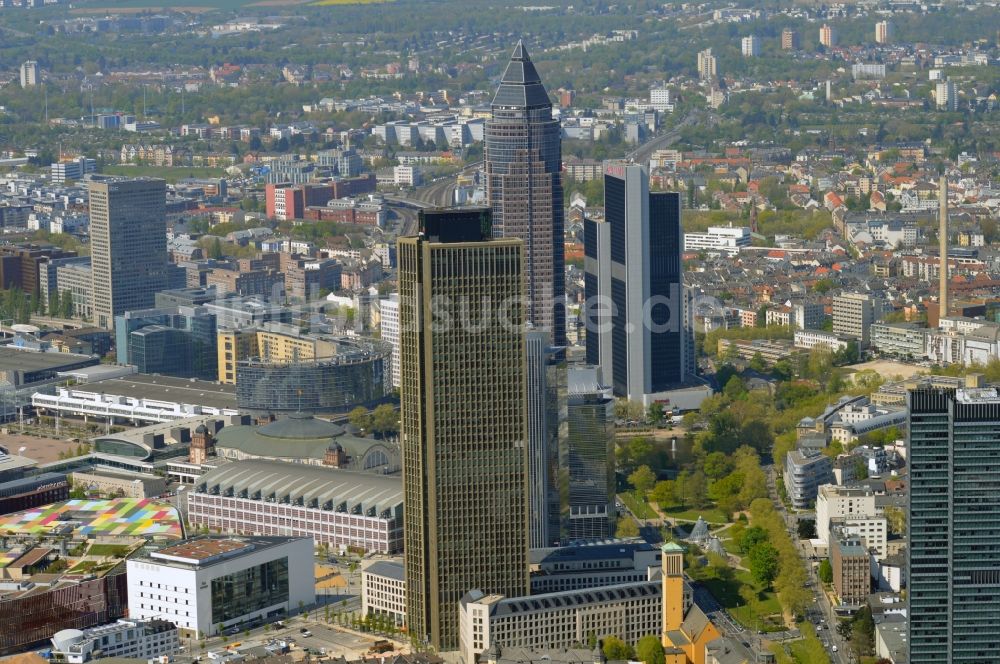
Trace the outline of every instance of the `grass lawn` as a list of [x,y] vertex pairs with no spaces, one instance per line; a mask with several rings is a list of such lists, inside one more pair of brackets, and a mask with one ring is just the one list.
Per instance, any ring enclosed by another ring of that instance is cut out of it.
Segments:
[[89,547],[88,555],[99,556],[105,556],[122,557],[129,551],[130,547],[122,545],[104,544],[94,544]]
[[695,509],[682,506],[672,506],[665,509],[661,508],[667,516],[677,519],[695,522],[700,515],[706,522],[710,523],[723,525],[729,522],[724,513],[714,507],[709,507],[701,509]]
[[137,177],[141,176],[161,178],[172,184],[181,179],[192,177],[197,178],[225,177],[225,170],[220,168],[202,167],[161,167],[141,165],[108,165],[103,168],[103,174]]
[[97,563],[94,561],[82,561],[76,565],[69,570],[68,569],[68,573],[83,573],[92,571],[96,567]]
[[789,649],[795,661],[804,664],[830,664],[830,659],[821,642],[816,635],[813,626],[807,622],[799,624],[799,628],[803,636],[803,638],[789,644]]
[[618,493],[618,497],[635,516],[640,519],[654,519],[658,518],[658,514],[649,506],[647,502],[641,499],[633,492]]

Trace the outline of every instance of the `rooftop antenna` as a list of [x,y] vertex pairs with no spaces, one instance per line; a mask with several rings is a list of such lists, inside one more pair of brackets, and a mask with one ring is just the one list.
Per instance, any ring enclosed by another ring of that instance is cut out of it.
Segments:
[[940,255],[939,278],[939,318],[948,316],[948,231],[947,227],[948,213],[948,187],[946,175],[941,175],[939,182],[939,251]]

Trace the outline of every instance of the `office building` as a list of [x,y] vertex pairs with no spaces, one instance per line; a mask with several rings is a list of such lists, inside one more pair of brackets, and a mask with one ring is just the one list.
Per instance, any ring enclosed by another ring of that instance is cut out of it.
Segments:
[[180,642],[176,626],[171,621],[155,619],[147,621],[121,619],[114,623],[80,630],[68,629],[57,632],[52,640],[52,662],[70,664],[83,664],[92,660],[115,657],[143,660],[151,660],[174,654],[180,650]]
[[700,80],[714,80],[717,75],[717,59],[712,53],[712,49],[709,48],[697,53],[697,69]]
[[828,24],[824,24],[819,31],[819,40],[821,45],[827,48],[830,48],[836,45],[838,36],[836,29]]
[[[0,481],[0,515],[8,514],[65,500],[69,498],[69,484],[65,474],[54,472],[46,472],[41,474],[4,481]],[[0,461],[5,457],[0,456]]]
[[7,290],[17,288],[29,295],[41,290],[41,282],[49,277],[48,265],[53,261],[63,262],[80,260],[73,251],[65,251],[50,244],[26,243],[0,245],[0,289]]
[[829,544],[831,523],[833,519],[856,516],[867,517],[876,517],[875,495],[870,489],[862,487],[844,487],[831,484],[827,484],[819,487],[815,505],[817,538],[825,543]]
[[166,213],[166,186],[164,180],[149,178],[110,178],[89,182],[92,289],[94,320],[99,327],[114,328],[114,318],[126,311],[153,307],[156,293],[167,288]]
[[[405,516],[405,552],[408,628],[417,638],[425,639],[438,651],[458,648],[458,603],[472,588],[517,598],[528,593],[528,492],[527,425],[523,296],[524,292],[523,242],[515,238],[492,239],[489,209],[421,211],[419,236],[399,240],[401,391],[401,437]],[[457,314],[462,303],[469,303],[477,318],[464,321]]]
[[96,160],[82,156],[69,161],[62,161],[50,164],[50,180],[53,185],[63,185],[70,181],[74,181],[81,180],[85,175],[96,172]]
[[783,50],[797,50],[801,48],[801,39],[800,34],[798,31],[788,28],[782,30],[781,39],[781,46]]
[[203,306],[179,306],[128,311],[115,317],[115,344],[118,363],[135,365],[140,373],[215,380],[218,374],[216,315]]
[[29,60],[21,64],[20,69],[20,84],[22,88],[37,86],[40,82],[40,70],[36,61]]
[[875,42],[881,44],[887,44],[891,42],[893,37],[893,24],[886,20],[876,22],[875,29]]
[[404,566],[400,563],[388,560],[371,561],[362,569],[361,612],[362,616],[371,615],[382,615],[390,617],[398,627],[406,624],[406,588]]
[[558,428],[559,410],[556,369],[551,366],[558,361],[549,343],[549,334],[542,330],[529,330],[525,338],[526,354],[528,445],[529,548],[537,548],[549,546],[553,540],[559,537],[557,520],[558,504],[553,505],[553,495],[557,495],[555,485],[558,469]]
[[796,509],[808,509],[816,499],[818,488],[833,481],[832,464],[830,458],[818,451],[812,450],[794,450],[786,454],[784,478],[785,487],[789,498]]
[[338,443],[332,442],[325,460],[330,462],[321,466],[256,459],[222,464],[198,478],[187,494],[189,523],[219,532],[247,535],[307,537],[336,551],[350,549],[369,553],[394,554],[402,550],[403,524],[402,488],[400,478],[339,468],[344,452]]
[[460,652],[465,664],[474,664],[481,654],[493,647],[541,649],[566,648],[579,643],[586,643],[591,634],[617,637],[632,644],[642,637],[659,632],[663,600],[659,582],[645,582],[529,596],[510,597],[473,590],[462,598],[459,610]]
[[600,369],[594,366],[572,367],[568,373],[566,396],[567,432],[561,443],[559,469],[559,494],[562,498],[559,513],[561,517],[559,540],[564,543],[576,540],[603,539],[612,535],[616,521],[615,498],[614,403],[610,388],[602,384]]
[[830,560],[833,572],[833,586],[842,605],[857,606],[863,605],[871,592],[871,575],[869,554],[861,539],[842,533],[835,533],[830,545]]
[[709,227],[706,232],[692,232],[684,234],[684,251],[705,251],[710,254],[724,254],[730,256],[738,254],[742,248],[751,246],[751,230],[747,227]]
[[908,537],[910,641],[909,661],[913,664],[928,662],[1000,662],[1000,655],[994,646],[997,618],[1000,613],[1000,548],[994,545],[995,533],[1000,530],[1000,510],[995,507],[1000,485],[1000,472],[995,461],[1000,439],[1000,396],[995,388],[944,388],[918,385],[908,393],[909,421],[907,445],[909,469],[909,522]]
[[313,540],[309,538],[279,537],[257,537],[239,538],[203,537],[186,540],[127,560],[128,605],[130,618],[145,620],[158,618],[174,622],[184,635],[199,638],[216,635],[220,629],[274,621],[315,603],[313,568]]
[[859,350],[863,351],[869,348],[871,340],[871,326],[882,317],[882,301],[871,295],[859,293],[844,293],[833,298],[832,313],[833,324],[832,331],[836,334],[849,335],[857,339]]
[[743,57],[759,57],[761,53],[761,39],[754,35],[750,35],[743,38],[741,42],[741,50]]
[[399,344],[400,340],[399,319],[399,300],[398,295],[394,294],[388,298],[379,301],[380,329],[380,337],[382,341],[391,345],[392,349],[388,386],[397,389],[400,385],[400,351]]
[[587,363],[601,367],[603,380],[612,386],[614,395],[645,403],[682,384],[690,373],[692,358],[688,314],[682,280],[681,253],[680,196],[676,193],[649,193],[647,169],[633,164],[608,164],[605,171],[605,220],[585,220],[585,274]]
[[552,103],[523,44],[518,42],[491,105],[491,116],[485,127],[484,162],[487,201],[493,213],[493,233],[494,237],[519,238],[524,242],[524,267],[528,308],[526,318],[535,328],[547,331],[554,345],[566,346],[565,308],[564,204],[561,179],[561,129],[558,121],[552,117]]
[[935,87],[935,102],[938,109],[948,111],[958,111],[958,99],[956,87],[952,80],[938,82]]

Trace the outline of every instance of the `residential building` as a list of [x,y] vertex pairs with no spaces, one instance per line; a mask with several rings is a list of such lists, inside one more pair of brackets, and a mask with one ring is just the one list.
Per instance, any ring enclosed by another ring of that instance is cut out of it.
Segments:
[[660,113],[674,112],[674,105],[671,99],[671,93],[669,89],[665,87],[655,87],[650,89],[650,104],[654,110]]
[[[420,212],[420,235],[399,240],[401,399],[401,438],[405,516],[405,553],[408,629],[440,651],[459,648],[459,601],[472,589],[513,597],[528,594],[528,459],[525,445],[528,435],[524,332],[526,313],[518,304],[525,292],[522,240],[511,237],[494,239],[489,209],[464,208]],[[476,301],[477,324],[463,321],[446,307]],[[522,52],[515,70],[533,71]],[[446,303],[444,309],[429,306],[431,302]],[[533,100],[539,91],[529,86]]]
[[860,539],[842,535],[833,537],[830,547],[830,560],[833,571],[833,585],[841,604],[857,606],[864,604],[871,591],[871,584],[870,561],[868,552]]
[[1000,610],[1000,594],[995,591],[1000,565],[1000,549],[990,544],[990,533],[1000,529],[1000,511],[992,506],[1000,487],[1000,477],[993,464],[1000,435],[1000,396],[995,388],[968,387],[953,389],[916,384],[908,394],[907,403],[910,415],[907,440],[909,476],[908,566],[910,634],[909,663],[939,662],[944,652],[950,662],[997,662],[998,655],[985,636],[996,632],[996,616]]
[[854,293],[844,293],[833,298],[832,314],[833,318],[833,332],[837,334],[849,335],[857,339],[859,350],[864,351],[869,348],[871,336],[871,326],[882,317],[882,302],[870,294]]
[[801,47],[801,39],[800,34],[798,31],[788,28],[782,29],[781,40],[781,46],[783,50],[799,50]]
[[754,35],[750,35],[743,38],[741,42],[741,50],[743,57],[747,58],[752,57],[759,57],[761,54],[761,39]]
[[875,23],[875,42],[879,44],[887,44],[891,42],[893,37],[893,24],[887,20],[883,20]]
[[523,44],[519,41],[511,57],[491,105],[491,116],[485,127],[484,165],[487,200],[493,214],[493,234],[497,237],[520,238],[524,243],[524,260],[527,304],[526,319],[537,328],[548,332],[554,345],[563,347],[567,344],[565,325],[564,206],[561,176],[561,133],[559,121],[552,117],[552,103]]
[[838,40],[838,35],[837,31],[834,27],[827,24],[824,24],[819,31],[819,40],[821,45],[827,48],[830,48],[836,45]]
[[274,620],[313,605],[315,601],[313,570],[313,542],[311,538],[277,537],[198,537],[158,549],[127,561],[128,605],[130,618],[145,620],[158,618],[173,621],[183,634],[201,638],[214,635],[230,627]]
[[57,632],[51,640],[53,662],[69,664],[83,664],[92,660],[114,657],[151,660],[171,655],[181,650],[177,627],[171,621],[156,619],[146,621],[121,619],[114,623],[80,630],[68,629]]
[[381,554],[394,554],[402,551],[403,523],[402,487],[398,476],[379,475],[341,468],[343,448],[333,441],[322,465],[280,462],[261,459],[237,461],[223,464],[199,477],[187,493],[189,523],[218,532],[246,535],[306,537],[335,551],[349,549]]
[[565,542],[580,540],[604,539],[612,535],[617,520],[614,442],[614,401],[610,388],[602,383],[600,368],[592,366],[574,367],[569,370],[566,390],[567,430],[559,456],[560,531],[558,540]]
[[706,232],[690,232],[684,234],[684,251],[704,251],[732,256],[738,254],[741,248],[751,246],[751,230],[747,227],[740,227],[736,228],[729,226],[727,227],[709,227]]
[[520,597],[507,597],[500,594],[486,594],[478,590],[471,591],[462,598],[459,610],[460,653],[465,664],[474,664],[482,654],[495,646],[534,649],[567,648],[578,643],[586,643],[589,634],[616,636],[629,644],[646,635],[658,633],[663,609],[663,599],[659,582],[647,582]]
[[875,495],[870,489],[862,487],[846,487],[830,484],[826,484],[819,487],[815,505],[817,538],[826,544],[830,544],[830,527],[832,520],[836,518],[859,517],[874,517],[878,514],[876,510]]
[[644,167],[632,164],[608,164],[605,174],[605,220],[585,220],[585,312],[587,363],[601,367],[603,379],[611,385],[615,395],[646,403],[682,384],[692,374],[693,354],[681,263],[680,194],[649,191],[647,171]]
[[697,71],[701,80],[714,80],[717,75],[717,59],[712,53],[712,49],[709,48],[697,53]]
[[164,180],[149,178],[109,178],[88,182],[90,217],[92,292],[95,323],[100,327],[113,328],[115,317],[126,311],[153,307],[156,292],[167,289],[166,210],[166,186]]
[[953,111],[958,111],[958,99],[957,90],[954,81],[949,80],[936,83],[935,90],[935,100],[938,110]]
[[389,385],[393,388],[397,388],[401,385],[400,361],[399,298],[397,293],[386,299],[379,300],[380,322],[380,340],[392,345],[392,352]]
[[40,84],[40,71],[37,61],[30,60],[22,63],[20,67],[20,84],[22,88],[33,87]]
[[798,509],[807,509],[815,502],[819,486],[832,482],[833,478],[831,459],[818,451],[794,450],[786,455],[784,478],[784,482],[787,493],[794,507]]
[[852,77],[855,81],[866,80],[883,80],[886,76],[886,65],[883,63],[854,63],[851,69]]

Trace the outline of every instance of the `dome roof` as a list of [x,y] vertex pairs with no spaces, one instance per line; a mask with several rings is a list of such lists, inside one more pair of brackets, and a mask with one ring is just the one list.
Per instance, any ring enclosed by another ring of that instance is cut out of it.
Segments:
[[199,424],[197,428],[195,429],[195,433],[200,433],[198,434],[207,433],[207,427],[203,424]]
[[324,438],[332,438],[343,434],[345,430],[340,426],[329,421],[315,419],[311,414],[299,413],[294,413],[285,418],[257,428],[256,433],[261,436],[275,439],[312,440]]

